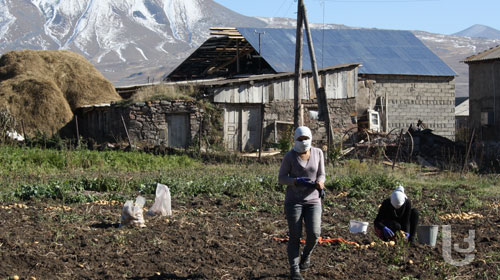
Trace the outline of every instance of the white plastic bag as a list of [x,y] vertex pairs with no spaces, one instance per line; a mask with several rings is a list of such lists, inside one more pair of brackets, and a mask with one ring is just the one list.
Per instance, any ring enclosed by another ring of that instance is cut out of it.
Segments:
[[170,216],[172,215],[171,206],[171,197],[170,192],[168,186],[159,183],[157,184],[155,201],[151,208],[147,211],[147,215],[153,216],[155,215]]
[[129,225],[139,227],[146,227],[143,215],[143,208],[145,204],[146,200],[143,196],[137,196],[135,203],[131,200],[126,201],[122,210],[121,220],[120,227]]

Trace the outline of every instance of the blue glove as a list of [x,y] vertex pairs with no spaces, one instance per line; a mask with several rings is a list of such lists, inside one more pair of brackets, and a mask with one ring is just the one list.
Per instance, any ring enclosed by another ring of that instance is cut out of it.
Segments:
[[324,189],[321,189],[320,192],[320,198],[323,199],[324,198],[326,193]]
[[295,178],[297,186],[298,185],[302,185],[307,182],[307,178],[305,177],[298,177],[296,178]]
[[406,232],[404,233],[405,235],[405,239],[408,239],[410,235],[410,234]]
[[316,187],[316,183],[308,178],[306,177],[297,177],[296,180],[296,184],[308,187]]
[[394,237],[394,232],[389,228],[385,226],[383,229],[384,236],[387,238],[391,238]]

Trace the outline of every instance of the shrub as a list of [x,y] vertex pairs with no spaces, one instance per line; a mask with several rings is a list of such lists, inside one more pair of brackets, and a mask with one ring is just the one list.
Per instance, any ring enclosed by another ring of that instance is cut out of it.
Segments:
[[193,85],[185,86],[176,86],[161,84],[157,85],[147,86],[141,88],[131,97],[129,101],[136,102],[140,102],[156,100],[170,100],[168,101],[179,100],[194,101],[198,90]]

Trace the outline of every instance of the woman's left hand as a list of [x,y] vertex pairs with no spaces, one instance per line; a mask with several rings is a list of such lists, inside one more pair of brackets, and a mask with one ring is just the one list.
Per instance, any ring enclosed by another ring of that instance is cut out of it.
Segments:
[[316,187],[319,191],[320,190],[325,188],[324,182],[318,181],[316,183]]

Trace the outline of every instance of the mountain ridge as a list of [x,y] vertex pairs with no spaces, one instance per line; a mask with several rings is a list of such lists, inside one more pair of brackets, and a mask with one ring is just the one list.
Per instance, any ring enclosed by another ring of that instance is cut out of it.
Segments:
[[453,34],[451,35],[458,36],[474,37],[478,38],[495,39],[500,39],[500,30],[484,25],[476,24],[475,25]]
[[[98,68],[100,72],[117,86],[121,86],[159,81],[187,57],[210,36],[210,26],[295,28],[296,19],[286,18],[247,17],[228,9],[212,0],[124,0],[120,1],[108,0],[38,0],[12,1],[0,0],[0,54],[11,50],[30,49],[67,49],[81,54]],[[500,44],[500,39],[489,39],[437,34],[421,31],[411,31],[459,74],[457,78],[457,96],[467,95],[468,71],[467,65],[459,62],[468,56]],[[311,24],[311,28],[357,28],[338,24]]]

